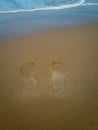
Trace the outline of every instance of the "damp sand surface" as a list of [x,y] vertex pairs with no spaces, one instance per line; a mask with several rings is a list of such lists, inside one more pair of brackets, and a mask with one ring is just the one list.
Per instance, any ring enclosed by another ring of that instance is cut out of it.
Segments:
[[75,28],[68,28],[56,30],[51,31],[42,33],[37,35],[32,35],[19,37],[7,40],[0,41],[0,129],[3,130],[97,130],[98,128],[98,24],[89,25]]

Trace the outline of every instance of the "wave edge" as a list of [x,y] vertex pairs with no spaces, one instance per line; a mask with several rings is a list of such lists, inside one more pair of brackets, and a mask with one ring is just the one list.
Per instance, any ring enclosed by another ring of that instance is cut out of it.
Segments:
[[55,7],[56,6],[48,7],[38,8],[28,10],[30,9],[28,9],[26,10],[22,9],[10,11],[0,11],[0,14],[6,14],[19,13],[33,12],[38,11],[49,11],[58,10],[62,10],[66,9],[73,8],[81,6],[98,6],[98,4],[92,3],[85,3],[85,0],[81,0],[81,2],[75,4],[63,5]]

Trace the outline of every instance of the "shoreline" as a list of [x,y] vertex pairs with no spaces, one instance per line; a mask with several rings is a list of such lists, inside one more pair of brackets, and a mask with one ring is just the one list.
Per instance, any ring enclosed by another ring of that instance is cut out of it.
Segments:
[[0,39],[5,39],[13,37],[15,37],[23,35],[27,35],[32,34],[39,33],[53,29],[59,28],[70,27],[85,25],[92,23],[98,22],[98,17],[97,12],[98,14],[98,10],[97,6],[81,6],[83,7],[78,7],[70,9],[63,10],[51,11],[47,11],[39,12],[41,11],[35,12],[24,13],[14,14],[0,14]]
[[51,29],[47,28],[49,29],[44,29],[44,30],[33,33],[23,34],[18,35],[11,37],[0,39],[1,42],[11,41],[19,39],[23,39],[26,38],[24,39],[28,38],[27,39],[32,37],[32,38],[36,39],[33,37],[39,37],[37,36],[44,35],[49,33],[62,32],[63,31],[64,33],[65,29],[67,33],[67,31],[70,32],[71,30],[75,30],[76,32],[76,30],[84,28],[85,30],[85,26],[87,28],[92,28],[92,29],[98,26],[98,22],[95,22],[91,23],[87,24],[89,23],[86,24],[78,25],[71,26],[61,27],[56,28],[58,27],[54,28],[49,28]]
[[[22,9],[10,11],[0,11],[0,14],[5,14],[18,13],[24,13],[29,12],[42,11],[49,11],[60,10],[64,10],[72,8],[75,8],[83,6],[98,6],[98,3],[94,3],[90,2],[92,3],[87,3],[83,0],[79,3],[71,4],[67,5],[55,6],[57,7],[54,6],[46,7],[34,9],[27,10],[29,9],[26,10]],[[67,8],[67,6],[68,6],[68,7]]]

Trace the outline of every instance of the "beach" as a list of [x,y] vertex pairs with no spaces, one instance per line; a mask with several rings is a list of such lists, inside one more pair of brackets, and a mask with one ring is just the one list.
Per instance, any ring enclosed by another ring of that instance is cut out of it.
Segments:
[[97,93],[98,87],[98,29],[98,23],[92,23],[94,24],[83,25],[75,27],[62,27],[60,28],[47,30],[37,34],[32,34],[22,36],[18,36],[7,39],[2,39],[1,37],[0,44],[0,129],[3,130],[98,130],[98,97]]
[[0,14],[0,40],[2,39],[6,39],[19,36],[22,35],[36,34],[53,29],[65,28],[66,26],[67,28],[69,27],[85,25],[89,24],[96,23],[98,22],[98,6],[81,6],[79,7],[62,10],[40,11],[30,12],[24,13],[16,13]]
[[13,0],[7,1],[1,0],[0,5],[0,130],[98,130],[98,87],[98,20],[98,0],[65,0],[61,1],[57,0],[46,0],[48,1],[40,0],[22,0],[24,1],[17,0]]

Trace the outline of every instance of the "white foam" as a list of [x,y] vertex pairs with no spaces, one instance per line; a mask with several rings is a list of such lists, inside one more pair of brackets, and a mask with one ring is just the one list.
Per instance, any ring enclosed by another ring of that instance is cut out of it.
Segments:
[[64,9],[73,8],[79,6],[81,6],[84,2],[85,4],[85,0],[81,0],[80,2],[73,4],[63,5],[57,6],[45,7],[32,9],[26,9],[28,10],[24,9],[20,9],[11,11],[0,11],[1,14],[11,13],[15,13],[28,12],[38,11],[42,11],[55,10],[60,10]]
[[98,3],[84,3],[81,5],[86,6],[98,6]]
[[81,0],[77,3],[73,4],[62,5],[58,6],[44,7],[40,8],[28,9],[21,9],[9,11],[0,11],[0,14],[4,14],[13,13],[20,13],[25,12],[23,13],[28,12],[41,11],[47,11],[58,10],[62,10],[70,8],[74,8],[80,6],[98,6],[98,3],[86,3],[86,1],[85,0]]

